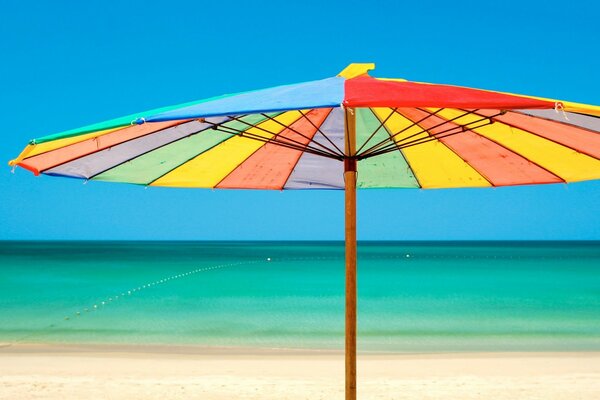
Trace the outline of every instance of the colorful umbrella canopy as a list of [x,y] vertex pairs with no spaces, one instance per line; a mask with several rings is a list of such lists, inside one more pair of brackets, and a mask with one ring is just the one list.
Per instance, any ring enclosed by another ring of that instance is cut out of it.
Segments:
[[186,104],[153,110],[33,140],[10,165],[23,167],[37,174],[155,186],[246,189],[344,189],[346,225],[346,400],[356,399],[356,188],[427,188],[481,187],[570,182],[600,178],[600,107],[555,100],[453,86],[410,82],[399,79],[380,79],[367,76],[374,64],[352,64],[336,77],[315,81],[217,97]]
[[554,100],[452,86],[411,82],[399,79],[372,78],[366,74],[374,64],[352,64],[336,77],[320,80],[216,97],[191,103],[148,111],[33,140],[10,165],[23,167],[37,174],[154,186],[249,189],[343,189],[345,109],[354,109],[356,138],[355,152],[349,156],[358,161],[357,188],[434,188],[479,187],[570,182],[600,178],[600,107]]

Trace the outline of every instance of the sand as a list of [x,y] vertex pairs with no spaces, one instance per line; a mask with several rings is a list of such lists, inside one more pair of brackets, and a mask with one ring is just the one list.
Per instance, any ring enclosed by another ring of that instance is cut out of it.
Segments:
[[[16,345],[0,349],[0,399],[116,399],[161,399],[343,399],[343,354],[336,352],[240,349],[216,349],[192,347]],[[600,400],[600,352],[583,353],[486,353],[442,354],[360,354],[358,366],[358,399],[543,399]]]

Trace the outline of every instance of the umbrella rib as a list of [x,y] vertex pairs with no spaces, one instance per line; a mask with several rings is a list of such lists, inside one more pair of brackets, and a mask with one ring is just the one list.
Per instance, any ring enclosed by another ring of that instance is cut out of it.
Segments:
[[[521,130],[535,136],[549,141],[555,144],[565,147],[574,151],[585,155],[593,158],[600,161],[600,158],[585,151],[579,150],[567,145],[541,135],[528,129],[524,129],[524,128],[513,125],[513,124],[495,119],[498,116],[505,114],[503,113],[499,113],[488,118],[494,119],[497,122],[508,126],[512,128]],[[556,122],[558,125],[563,123],[559,121],[547,120],[547,121]],[[587,130],[594,133],[599,134],[599,132]],[[476,115],[481,116],[483,114],[475,113]],[[580,127],[573,125],[569,125],[578,128]],[[579,128],[582,129],[587,129],[585,128]],[[537,118],[536,116],[532,118]],[[568,125],[567,123],[563,125]]]
[[[268,130],[258,126],[242,121],[238,121],[250,126],[245,130],[236,130],[241,134],[238,136],[242,136],[250,138],[253,136],[257,139],[261,139],[264,141],[269,141],[275,143],[282,144],[286,144],[290,146],[295,146],[299,149],[303,149],[308,148],[323,154],[333,155],[333,153],[325,152],[321,150],[313,148],[309,146],[295,140],[288,138],[282,138],[289,142],[282,142],[284,141],[264,137],[260,135],[255,134],[251,134],[247,132],[250,129],[255,128],[265,132],[275,138],[282,132],[276,133]],[[284,124],[282,124],[274,120],[285,128],[289,128]],[[232,117],[233,119],[238,120],[236,117]],[[265,117],[269,118],[268,116]]]
[[[235,171],[243,164],[252,157],[255,153],[268,144],[274,142],[270,139],[265,140],[262,136],[258,135],[254,139],[251,135],[255,136],[245,131],[246,137],[243,132],[236,136],[251,138],[266,144],[262,145],[247,156],[238,162],[236,166],[232,169],[216,183],[212,187],[213,189],[216,188],[224,181]],[[285,131],[285,129],[280,132],[273,137],[277,137],[281,132]],[[216,130],[223,131],[217,127]],[[260,114],[262,115],[268,118],[265,114]],[[287,147],[283,145],[279,147]]]
[[[393,147],[398,147],[400,142],[409,139],[427,132],[427,130],[422,130],[398,141],[394,139],[398,135],[413,127],[418,126],[422,122],[441,111],[443,109],[439,108],[435,113],[425,112],[429,115],[417,121],[408,120],[412,122],[410,125],[403,128],[399,131],[392,134],[388,132],[389,136],[387,139],[381,141],[367,150],[361,154],[362,157],[367,158],[371,157],[374,154],[379,154],[379,151]],[[404,118],[407,118],[402,114],[401,114],[396,108],[394,112]]]
[[[382,146],[378,146],[381,147],[375,151],[371,151],[367,153],[365,158],[369,158],[383,150],[386,150],[394,146],[394,144],[398,144],[399,147],[407,147],[406,144],[421,141],[444,133],[458,128],[456,127],[447,129],[442,131],[437,134],[432,135],[428,134],[428,136],[410,141],[406,142],[409,139],[411,139],[424,133],[428,133],[428,131],[444,125],[457,119],[464,117],[464,116],[474,112],[475,111],[471,111],[449,120],[444,120],[444,122],[437,124],[433,126],[428,129],[422,129],[418,132],[401,139],[393,143]],[[414,122],[410,127],[417,126],[426,119],[432,116],[441,111],[441,108],[434,113],[430,113],[427,117],[423,118],[418,121]],[[486,117],[479,120],[475,121],[465,125],[464,126],[482,121],[489,118]],[[457,123],[458,127],[462,127],[464,125],[458,125]],[[402,132],[399,132],[394,135],[395,136]],[[419,109],[419,110],[427,112],[427,111]]]
[[[135,155],[135,156],[120,162],[109,167],[101,171],[94,174],[87,178],[89,180],[103,173],[135,159],[157,150],[175,143],[195,135],[206,131],[212,128],[207,128],[194,132],[167,143],[161,145],[141,153]],[[195,155],[193,158],[203,153],[226,140],[228,140],[231,138],[227,138],[211,147],[205,150],[201,153]],[[216,124],[209,121],[205,120],[203,122],[212,126]],[[231,122],[231,120],[222,122],[224,123]],[[187,159],[184,163],[189,161]],[[226,118],[231,118],[230,116]],[[181,164],[177,165],[180,166]]]
[[491,179],[486,176],[483,172],[479,171],[476,167],[472,165],[462,156],[449,145],[446,143],[439,140],[441,139],[458,134],[464,132],[468,130],[475,129],[484,126],[489,125],[495,122],[491,119],[494,117],[490,117],[487,122],[479,126],[470,128],[466,128],[465,126],[456,126],[463,128],[458,132],[449,134],[437,137],[437,135],[435,138],[450,151],[453,153],[489,183],[491,187],[498,187],[492,181]]
[[[465,131],[470,129],[474,129],[494,123],[490,120],[483,124],[473,127],[466,127],[469,125],[484,121],[488,118],[483,118],[472,122],[467,125],[461,125],[451,128],[449,128],[436,134],[433,134],[423,138],[419,138],[399,145],[400,148],[406,148],[436,140],[461,133]],[[456,130],[459,131],[452,132]]]
[[[440,142],[459,158],[490,184],[491,187],[497,187],[489,178],[476,168],[468,162],[459,154],[453,149],[449,146],[443,142]],[[452,133],[438,137],[433,138],[430,140],[438,140],[464,132],[469,128],[465,129],[464,125],[459,132]],[[483,124],[473,128],[473,129],[495,123],[490,118],[487,122]]]
[[[272,121],[282,126],[286,129],[288,129],[297,134],[301,136],[305,139],[325,149],[324,153],[326,153],[334,155],[343,156],[345,153],[336,154],[335,151],[305,135],[297,130],[288,125],[282,123],[273,118],[266,116],[268,118]],[[297,111],[314,127],[325,136],[313,122],[300,110]],[[301,143],[294,140],[287,138],[283,138],[287,140],[293,141],[302,145]],[[339,150],[335,145],[334,143],[335,148]],[[328,141],[332,144],[334,142]],[[264,113],[260,115],[265,115]],[[331,113],[332,111],[328,112]]]
[[[533,164],[537,166],[560,180],[564,183],[568,182],[560,176],[555,173],[542,165],[536,162],[516,151],[502,144],[497,141],[486,136],[484,136],[475,131],[472,131],[476,134],[490,141],[512,153],[513,153]],[[498,121],[500,123],[504,123],[499,121]],[[472,128],[475,129],[477,128]]]
[[[316,124],[314,124],[302,110],[298,110],[302,115],[312,126],[316,128],[318,133],[319,133],[338,151],[340,156],[344,156],[344,152],[322,131],[320,129]],[[313,140],[311,140],[315,143],[327,149],[327,150],[331,150],[320,143]],[[330,113],[333,112],[333,107]],[[329,114],[328,117],[326,117],[324,121],[329,117]]]
[[[268,144],[270,143],[281,147],[294,149],[299,151],[302,153],[307,153],[333,158],[330,156],[326,156],[330,153],[323,152],[322,150],[312,148],[307,144],[311,142],[318,144],[320,143],[312,141],[312,139],[304,135],[293,128],[285,125],[263,113],[260,114],[267,118],[274,121],[283,126],[283,129],[278,133],[274,134],[273,138],[265,140],[265,138],[259,135],[250,134],[246,131],[239,134],[240,137],[246,137],[260,141]],[[299,145],[294,145],[276,140],[287,128],[308,140],[308,143],[302,144],[301,142],[295,141],[286,137],[281,137],[284,139],[289,140]],[[212,188],[217,188],[229,176],[253,155],[250,155],[243,160],[217,183]],[[288,176],[284,182],[284,187],[293,170],[292,167]],[[305,117],[310,122],[312,126],[319,130],[312,122]],[[294,165],[296,165],[302,155],[301,153]],[[332,112],[332,108],[327,115],[327,116]],[[323,147],[327,150],[329,149],[321,145]],[[304,116],[302,112],[300,113]]]
[[[586,126],[580,125],[562,120],[552,119],[545,116],[540,116],[532,114],[527,113],[528,109],[511,109],[510,112],[513,113],[530,117],[542,120],[551,122],[569,127],[572,127],[588,131],[600,135],[600,131],[594,129]],[[573,114],[585,117],[594,118],[600,120],[600,116],[596,116],[588,114],[581,113],[575,112],[564,112],[568,114]]]
[[[534,161],[520,153],[491,138],[486,136],[484,136],[473,130],[479,128],[477,127],[475,128],[471,128],[474,133],[495,144],[518,156],[542,169],[551,175],[557,178],[564,183],[568,182],[560,176],[555,173],[542,165]],[[500,121],[496,121],[500,123],[505,123]],[[502,113],[499,114],[502,115]]]
[[[208,128],[193,132],[187,135],[167,143],[161,145],[138,154],[132,157],[122,161],[92,175],[87,178],[87,180],[90,180],[101,174],[119,166],[152,152],[168,146],[182,140],[206,131],[212,128]],[[204,152],[215,146],[220,144],[224,141],[230,139],[227,138],[202,152]],[[199,154],[196,154],[193,158]]]
[[[493,139],[482,135],[474,130],[484,126],[491,124],[487,123],[479,126],[467,128],[472,132],[480,137],[489,141],[522,158],[528,162],[533,164],[537,166],[556,178],[565,183],[567,182],[561,177],[547,168],[514,150],[509,148]],[[493,119],[496,117],[505,113],[501,110],[496,114],[488,118],[493,124],[493,122],[504,123]],[[478,113],[479,109],[475,110],[472,110],[474,115],[485,117],[484,115]],[[461,109],[457,109],[466,113],[469,110]],[[483,121],[485,119],[480,119],[471,123],[475,123],[479,121]],[[448,119],[447,122],[451,122]],[[439,117],[443,119],[443,117]]]
[[[223,143],[223,142],[232,138],[234,136],[232,136],[218,143],[217,143],[201,152],[197,154],[195,154],[184,161],[171,168],[145,184],[145,186],[149,186],[151,185],[158,180],[180,167],[192,160],[212,149],[218,146]],[[207,128],[210,129],[216,130],[215,128]]]
[[[423,188],[422,184],[421,184],[417,175],[414,170],[410,164],[409,160],[407,159],[402,150],[399,146],[398,148],[397,142],[393,141],[393,142],[396,146],[396,150],[400,153],[401,157],[405,160],[406,164],[415,180],[419,188]],[[385,126],[384,127],[384,131],[389,135],[387,136],[391,136],[391,134]],[[371,109],[371,113],[375,116],[375,118],[379,119],[373,111]]]
[[241,131],[228,127],[225,128],[230,130],[228,131],[223,129],[223,127],[216,127],[213,129],[232,135],[246,138],[259,141],[268,144],[270,143],[275,145],[292,149],[313,154],[320,156],[339,160],[341,158],[339,156],[324,152],[318,149],[315,149],[309,146],[297,145],[292,144],[276,140],[277,139],[268,139],[259,135],[252,134],[245,131]]
[[[414,140],[401,144],[397,142],[397,147],[401,149],[421,144],[451,136],[461,133],[465,131],[474,129],[494,123],[491,119],[486,117],[469,123],[464,125],[458,125],[455,127],[447,129],[436,134],[433,134],[423,138],[414,139]],[[370,157],[386,153],[395,150],[391,146],[387,146],[368,156]],[[481,122],[487,120],[487,122],[483,124],[473,127],[468,126],[474,124]],[[457,132],[452,132],[458,130]]]
[[[437,133],[429,133],[430,130],[444,125],[451,121],[446,121],[423,131],[428,132],[428,136],[421,138],[416,139],[400,144],[401,147],[405,145],[416,143],[420,141],[429,141],[430,138],[434,139],[446,136],[441,136],[445,133],[451,132],[457,129],[461,129],[457,133],[463,132],[470,128],[467,126],[486,120],[490,121],[486,125],[493,123],[491,118],[484,117],[477,120],[464,125],[456,124],[456,126],[443,130]],[[410,137],[403,139],[404,141]]]
[[[395,108],[391,109],[390,113],[389,114],[384,120],[380,121],[379,126],[375,129],[364,143],[360,146],[356,152],[359,153],[375,135],[384,125],[391,116],[396,112],[397,108],[396,106]],[[369,109],[370,112],[373,113],[370,108]],[[389,137],[389,133],[388,131],[388,135]]]
[[[249,139],[256,140],[265,143],[271,143],[273,142],[258,135],[254,135],[257,137],[252,137],[246,132],[238,130],[234,128],[223,126],[219,124],[212,124],[207,121],[204,122],[211,124],[213,128],[208,128],[231,135],[230,139],[235,136],[239,136],[245,137]],[[145,185],[150,186],[155,182],[181,166],[219,145],[224,142],[220,142],[202,152],[191,157],[157,177],[152,180]],[[291,147],[293,146],[283,143],[280,144],[283,148],[284,147],[292,148],[296,150],[304,151],[312,153],[311,151],[302,150],[301,148]],[[223,128],[231,130],[229,131],[224,130]],[[244,115],[239,118],[242,118],[246,115]],[[241,135],[245,133],[244,136]]]
[[[274,138],[268,138],[258,135],[250,133],[246,130],[241,130],[229,127],[223,127],[218,124],[214,124],[213,128],[229,134],[245,137],[262,141],[266,143],[272,143],[286,147],[302,151],[306,151],[309,150],[315,154],[331,158],[340,159],[340,155],[331,152],[327,152],[288,138],[283,137],[279,137],[279,133],[275,133],[245,122],[246,121],[239,121],[251,126],[247,129],[256,128],[262,130],[272,135]],[[230,131],[225,131],[221,128],[227,128]],[[235,120],[239,120],[235,117],[231,118]],[[287,142],[280,140],[284,138]]]
[[[68,163],[109,149],[149,136],[160,133],[166,130],[186,124],[196,120],[186,120],[178,124],[175,124],[168,127],[147,133],[143,135],[120,142],[100,150],[78,156],[51,166],[40,171],[41,174],[50,169],[58,167]],[[148,152],[176,142],[180,140],[199,133],[210,128],[207,128],[194,132],[165,144],[148,151],[135,156],[132,159],[147,153]],[[72,144],[39,154],[44,154],[80,143],[81,142],[79,142]],[[106,171],[105,170],[86,179],[90,179],[95,176]],[[23,159],[26,160],[35,156],[34,156]],[[121,164],[121,163],[114,165],[116,166]],[[106,170],[113,168],[114,166],[108,169]],[[125,160],[130,161],[131,159]]]
[[[430,114],[429,111],[427,116],[418,121],[414,121],[408,126],[403,128],[399,131],[393,134],[389,135],[389,137],[372,146],[368,149],[363,152],[362,155],[369,157],[370,154],[375,151],[382,147],[385,147],[388,142],[396,143],[397,142],[393,139],[400,134],[413,127],[418,125],[419,123],[436,114],[440,112],[443,109],[441,108],[435,112]],[[404,140],[413,137],[427,131],[422,129],[422,131],[409,136],[409,137],[402,139]],[[395,108],[394,112],[402,116],[402,114]]]
[[[417,121],[408,120],[413,122],[410,126],[404,128],[400,131],[392,135],[390,139],[397,143],[400,143],[408,140],[420,135],[424,133],[428,133],[428,129],[422,129],[418,132],[414,134],[408,136],[397,141],[393,139],[401,133],[411,128],[412,127],[416,126],[420,127],[420,124],[427,119],[434,116],[442,110],[441,108],[432,113],[426,110],[422,110],[418,108],[419,110],[423,111],[429,115]],[[442,126],[449,121],[444,122],[436,125],[435,125],[430,129]],[[392,146],[389,144],[385,145],[379,144],[379,149],[388,147]],[[400,111],[396,111],[396,113],[407,119]],[[461,115],[459,118],[465,115]]]
[[[430,128],[426,129],[422,127],[421,123],[430,117],[435,115],[441,111],[439,108],[435,113],[431,113],[428,111],[421,108],[415,108],[428,114],[427,117],[415,122],[418,127],[422,129],[422,131],[406,137],[399,140],[398,142],[403,142],[413,138],[423,133],[427,133],[429,137],[429,131],[436,128],[445,125],[450,121],[444,121],[441,123],[435,125]],[[405,118],[410,119],[403,114],[399,113]],[[463,117],[466,113],[458,117],[459,118]],[[459,125],[461,124],[456,124]]]
[[[437,136],[431,136],[426,138],[418,139],[412,142],[402,145],[398,145],[398,149],[402,149],[414,146],[441,139],[459,134],[463,132],[468,129],[474,129],[482,127],[493,123],[493,121],[488,121],[484,123],[475,127],[467,128],[465,129],[461,126],[453,129],[461,128],[461,130],[457,132],[446,133],[445,135]],[[394,148],[389,147],[389,148],[379,150],[369,157],[373,157],[379,155],[388,153],[397,150]]]
[[[95,153],[110,148],[126,143],[155,134],[157,134],[165,130],[189,123],[195,121],[187,119],[160,129],[154,131],[148,132],[142,135],[128,139],[105,148],[74,157],[68,160],[59,163],[40,171],[42,173],[47,170],[64,164]],[[83,141],[72,143],[64,146],[49,150],[27,157],[23,158],[22,162],[23,161],[42,155],[46,154],[66,148],[78,145],[88,140],[96,140],[103,137],[104,135],[100,135],[95,137],[90,138]],[[119,131],[115,130],[105,135]],[[128,126],[121,129],[129,128],[131,126]]]

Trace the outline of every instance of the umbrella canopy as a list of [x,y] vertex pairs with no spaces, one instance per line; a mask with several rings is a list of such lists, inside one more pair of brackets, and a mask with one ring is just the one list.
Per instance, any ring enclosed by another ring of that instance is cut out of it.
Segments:
[[346,228],[346,400],[356,399],[356,188],[427,188],[481,187],[570,182],[600,178],[600,107],[555,100],[453,86],[411,82],[400,79],[380,79],[367,76],[374,64],[351,64],[336,77],[315,81],[217,97],[186,104],[148,111],[33,140],[10,165],[23,167],[37,174],[155,186],[244,189],[344,189]]
[[[336,77],[320,80],[222,96],[185,104],[148,111],[33,140],[10,165],[23,167],[37,174],[155,186],[246,189],[344,189],[343,160],[349,156],[358,161],[357,188],[434,188],[479,187],[570,182],[600,178],[600,107],[555,100],[444,85],[411,82],[399,79],[371,78],[367,73],[374,64],[352,64]],[[356,136],[354,153],[345,155],[344,130],[347,109],[353,109]]]

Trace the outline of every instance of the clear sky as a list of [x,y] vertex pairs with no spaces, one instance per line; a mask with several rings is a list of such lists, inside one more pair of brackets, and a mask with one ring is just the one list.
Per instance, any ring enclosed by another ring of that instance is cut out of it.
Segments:
[[[532,1],[454,2],[388,1],[313,1],[272,3],[256,1],[64,1],[4,2],[0,15],[0,108],[2,117],[0,159],[4,165],[18,154],[29,139],[147,109],[229,93],[334,76],[350,62],[376,62],[377,68],[372,75],[468,86],[600,104],[599,2]],[[83,185],[81,181],[33,175],[19,168],[13,175],[8,165],[0,169],[0,239],[343,239],[343,191],[224,191],[154,188],[96,182]],[[600,181],[576,184],[492,189],[416,190],[365,190],[358,193],[358,237],[364,240],[450,239],[600,239]]]

